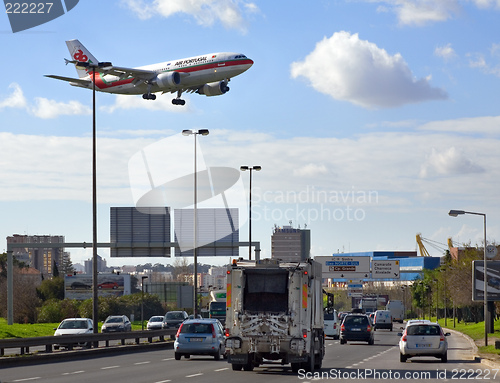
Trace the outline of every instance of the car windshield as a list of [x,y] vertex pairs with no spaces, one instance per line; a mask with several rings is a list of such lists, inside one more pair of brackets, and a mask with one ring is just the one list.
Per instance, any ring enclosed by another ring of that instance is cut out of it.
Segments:
[[200,323],[194,323],[190,324],[184,324],[182,327],[180,332],[184,334],[190,333],[199,334],[212,334],[212,324]]
[[153,317],[148,321],[153,322],[161,322],[163,319],[163,317]]
[[87,327],[87,321],[83,320],[72,320],[70,321],[64,321],[60,324],[59,328],[62,329],[86,329]]
[[106,323],[118,323],[123,322],[123,318],[119,317],[111,317],[106,320]]
[[440,335],[441,331],[439,326],[429,325],[416,325],[408,327],[407,331],[407,335]]
[[354,326],[359,325],[366,325],[367,323],[367,317],[361,316],[353,316],[351,317],[347,317],[344,319],[344,323],[345,325]]
[[172,312],[168,312],[166,316],[167,319],[184,319],[184,318],[183,314],[179,312],[180,313]]

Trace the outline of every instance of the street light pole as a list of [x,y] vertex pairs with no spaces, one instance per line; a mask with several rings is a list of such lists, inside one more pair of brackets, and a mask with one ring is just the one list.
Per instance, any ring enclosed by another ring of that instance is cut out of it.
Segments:
[[243,171],[249,170],[250,174],[249,193],[249,260],[253,259],[252,258],[251,256],[252,242],[252,226],[251,222],[252,204],[252,170],[259,171],[261,170],[261,166],[255,166],[251,167],[247,166],[240,166],[240,170]]
[[144,280],[148,278],[148,276],[142,276],[141,287],[142,292],[141,297],[141,318],[142,330],[144,330]]
[[103,70],[112,66],[111,62],[103,62],[95,63],[89,62],[71,61],[71,63],[74,63],[77,69],[92,71],[93,114],[92,145],[92,197],[93,233],[92,242],[93,254],[92,261],[93,301],[93,312],[92,317],[94,324],[93,329],[93,333],[98,333],[98,265],[97,242],[97,191],[96,168],[96,86],[96,72]]
[[197,272],[197,140],[196,136],[201,135],[205,136],[209,134],[209,129],[201,129],[197,131],[195,130],[183,130],[182,133],[184,136],[194,135],[194,235],[193,246],[194,268],[194,295],[193,312],[194,318],[196,318],[197,312]]
[[485,346],[488,346],[488,311],[487,288],[487,283],[488,279],[487,272],[487,252],[486,247],[487,245],[486,240],[487,240],[486,233],[486,213],[471,212],[460,210],[450,210],[448,215],[455,217],[466,214],[477,215],[483,216],[484,236],[484,252],[483,257],[484,269],[483,273],[484,277],[484,321],[485,322],[484,333]]

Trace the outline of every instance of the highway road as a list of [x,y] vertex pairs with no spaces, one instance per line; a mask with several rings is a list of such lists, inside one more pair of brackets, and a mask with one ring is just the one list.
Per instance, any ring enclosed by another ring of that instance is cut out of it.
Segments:
[[375,332],[375,344],[371,346],[364,343],[349,342],[345,345],[340,345],[338,340],[326,339],[326,354],[321,371],[316,371],[316,376],[306,375],[301,369],[298,374],[292,374],[290,367],[277,364],[264,365],[251,372],[239,371],[232,371],[231,366],[225,360],[215,361],[211,357],[193,356],[189,359],[175,360],[173,350],[149,351],[97,357],[86,359],[61,360],[60,362],[46,362],[42,364],[1,368],[0,373],[0,382],[75,383],[107,382],[118,383],[217,383],[225,382],[252,383],[259,379],[264,379],[265,383],[308,382],[318,379],[330,381],[367,382],[397,382],[404,381],[423,382],[439,382],[471,379],[492,382],[500,382],[500,372],[471,360],[467,353],[467,343],[459,335],[453,334],[448,338],[449,346],[448,363],[443,363],[439,360],[431,357],[410,359],[407,363],[399,363],[398,334],[399,325],[395,325],[395,331],[379,330]]

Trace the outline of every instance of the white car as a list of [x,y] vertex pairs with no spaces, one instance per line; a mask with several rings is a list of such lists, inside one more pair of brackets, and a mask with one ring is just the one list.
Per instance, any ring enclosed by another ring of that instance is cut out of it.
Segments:
[[[93,323],[92,319],[88,318],[68,318],[63,320],[55,330],[54,336],[74,335],[83,334],[89,334],[93,333]],[[55,350],[60,348],[58,347],[66,347],[62,342],[59,344],[54,345]],[[78,343],[80,346],[86,345],[86,342]]]
[[339,339],[340,329],[340,324],[338,318],[337,312],[336,310],[330,311],[325,310],[324,315],[324,332],[325,336],[332,337],[334,338],[332,339]]
[[164,317],[162,316],[152,316],[147,323],[147,330],[153,330],[162,329],[162,326]]
[[432,356],[438,358],[440,358],[443,363],[447,363],[447,356],[448,344],[446,338],[450,333],[444,334],[439,324],[429,322],[427,323],[421,322],[419,323],[411,323],[405,327],[404,333],[400,334],[401,338],[399,342],[400,354],[400,362],[405,362],[409,358],[419,356]]

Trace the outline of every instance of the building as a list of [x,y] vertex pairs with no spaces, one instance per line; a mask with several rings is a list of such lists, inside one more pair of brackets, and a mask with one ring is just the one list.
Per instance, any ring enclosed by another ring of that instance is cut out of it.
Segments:
[[[107,264],[106,260],[101,257],[101,256],[97,255],[97,269],[98,273],[102,273],[108,271]],[[93,261],[94,260],[90,259],[84,262],[85,266],[85,274],[92,275],[93,273]]]
[[279,227],[275,226],[271,240],[272,242],[272,251],[271,258],[280,260],[284,262],[298,262],[303,261],[310,257],[310,230],[292,228],[292,226],[287,226]]
[[47,247],[41,248],[13,248],[13,254],[19,261],[27,263],[31,267],[37,270],[42,274],[43,278],[49,278],[53,276],[54,270],[54,265],[59,265],[59,263],[63,258],[64,248],[60,247],[51,247],[50,244],[57,243],[65,243],[64,236],[36,235],[23,235],[15,234],[12,236],[7,237],[7,244],[21,243],[32,244],[47,244]]

